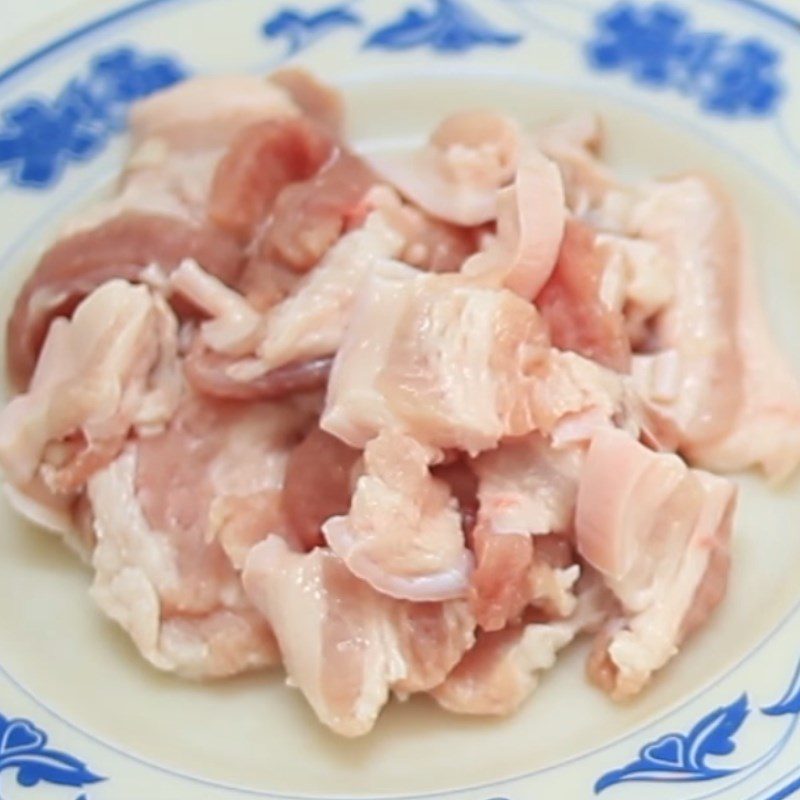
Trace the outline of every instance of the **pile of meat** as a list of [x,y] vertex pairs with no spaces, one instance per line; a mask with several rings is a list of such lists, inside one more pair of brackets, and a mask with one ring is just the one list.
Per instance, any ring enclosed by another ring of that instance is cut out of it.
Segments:
[[587,668],[591,680],[618,700],[638,694],[710,614],[725,593],[736,487],[714,473],[756,467],[781,480],[800,462],[800,389],[768,337],[735,213],[715,181],[695,173],[636,185],[623,184],[600,160],[601,130],[593,116],[575,116],[531,133],[503,114],[472,110],[447,117],[424,145],[358,156],[344,140],[341,98],[303,72],[286,70],[267,79],[234,77],[196,79],[139,103],[131,117],[133,151],[113,196],[71,221],[25,283],[8,324],[8,364],[19,393],[0,414],[0,455],[10,500],[22,514],[62,534],[92,565],[92,596],[154,666],[194,678],[222,677],[281,663],[323,723],[346,737],[368,733],[387,699],[425,692],[451,712],[501,715],[517,710],[564,647],[581,634],[594,637]]

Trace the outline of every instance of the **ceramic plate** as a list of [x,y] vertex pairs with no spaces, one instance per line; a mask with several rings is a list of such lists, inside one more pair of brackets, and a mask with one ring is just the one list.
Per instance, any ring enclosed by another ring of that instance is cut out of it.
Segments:
[[[609,800],[800,797],[800,588],[800,492],[797,483],[777,493],[755,479],[743,478],[729,597],[710,625],[634,704],[616,706],[584,681],[582,648],[571,649],[518,716],[500,721],[458,719],[422,699],[389,707],[370,738],[343,742],[324,731],[278,672],[204,687],[157,674],[143,663],[124,636],[97,611],[87,596],[88,574],[58,541],[20,523],[4,506],[0,510],[0,794],[1,798],[86,800],[384,797],[528,800],[601,796]],[[264,73],[291,58],[345,89],[352,110],[351,133],[362,144],[420,136],[445,112],[467,106],[497,106],[533,124],[572,109],[596,109],[607,120],[609,157],[622,171],[647,174],[706,168],[721,176],[743,209],[771,321],[800,370],[800,11],[795,0],[671,0],[667,2],[590,0],[295,0],[284,6],[267,0],[147,0],[129,5],[86,4],[3,56],[0,65],[0,255],[5,313],[24,274],[67,212],[109,183],[126,151],[125,117],[132,101],[192,74],[228,71]]]

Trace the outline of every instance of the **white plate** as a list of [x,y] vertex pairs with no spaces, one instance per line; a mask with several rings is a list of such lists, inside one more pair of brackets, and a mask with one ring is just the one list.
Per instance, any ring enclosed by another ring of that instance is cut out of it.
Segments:
[[[389,707],[372,735],[363,741],[340,741],[320,728],[297,694],[286,689],[278,672],[206,687],[155,674],[87,599],[87,574],[61,545],[0,509],[0,794],[5,798],[208,800],[254,797],[346,797],[583,798],[760,798],[774,800],[800,794],[800,617],[797,604],[800,567],[800,494],[797,483],[777,493],[746,477],[734,548],[734,566],[729,598],[711,623],[636,703],[617,707],[584,682],[581,647],[571,650],[518,716],[500,722],[453,718],[422,699]],[[192,72],[267,71],[291,56],[345,89],[353,111],[351,133],[360,142],[417,135],[449,109],[479,105],[503,108],[532,123],[569,109],[596,108],[608,120],[610,157],[621,169],[644,174],[706,168],[719,175],[737,197],[750,233],[771,320],[799,368],[800,225],[800,12],[791,0],[674,0],[654,6],[645,0],[610,5],[609,0],[300,0],[287,7],[251,0],[146,0],[126,6],[100,2],[64,16],[40,39],[3,53],[0,69],[0,261],[6,280],[6,312],[21,278],[67,211],[111,180],[125,152],[124,117],[132,98]]]

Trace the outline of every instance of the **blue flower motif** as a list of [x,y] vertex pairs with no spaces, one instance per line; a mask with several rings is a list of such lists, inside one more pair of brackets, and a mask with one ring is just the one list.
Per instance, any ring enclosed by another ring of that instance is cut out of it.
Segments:
[[483,17],[462,0],[434,0],[435,6],[427,12],[416,8],[408,9],[401,18],[375,31],[366,41],[365,47],[392,50],[405,50],[427,46],[439,52],[456,53],[466,51],[478,46],[510,47],[518,43],[522,38],[520,34],[501,31],[495,28]]
[[3,112],[0,127],[0,170],[8,169],[12,182],[17,186],[40,189],[49,187],[57,181],[68,163],[87,161],[104,148],[111,134],[124,128],[128,107],[135,101],[185,78],[185,71],[173,59],[144,57],[128,46],[98,56],[92,61],[87,76],[71,80],[52,102],[38,98],[23,99]]
[[305,14],[301,11],[287,8],[279,11],[265,23],[262,29],[265,36],[269,38],[285,38],[288,43],[288,56],[294,55],[333,31],[345,27],[357,27],[362,23],[362,19],[346,5],[333,6],[318,13]]
[[762,713],[769,716],[780,716],[789,714],[796,715],[800,714],[800,662],[798,662],[790,684],[781,699],[776,703],[761,709]]
[[778,74],[780,55],[773,47],[756,37],[734,40],[721,32],[692,30],[687,11],[662,1],[648,6],[637,6],[629,2],[619,2],[598,16],[596,37],[587,44],[589,62],[597,69],[627,71],[637,82],[654,87],[672,88],[697,99],[703,110],[727,116],[766,115],[774,111],[783,94],[783,86]]
[[22,787],[31,788],[43,783],[80,788],[103,781],[104,778],[90,771],[85,764],[72,756],[60,751],[47,748],[48,736],[27,719],[8,719],[0,714],[0,773],[7,770],[15,770],[17,783]]
[[640,750],[638,759],[620,769],[611,771],[601,777],[594,786],[596,794],[611,786],[622,782],[637,781],[668,781],[675,782],[711,780],[733,774],[738,769],[713,767],[706,762],[711,757],[727,756],[735,750],[736,745],[733,738],[749,714],[747,694],[743,694],[739,699],[729,705],[718,708],[701,719],[687,734],[669,733],[647,744]]

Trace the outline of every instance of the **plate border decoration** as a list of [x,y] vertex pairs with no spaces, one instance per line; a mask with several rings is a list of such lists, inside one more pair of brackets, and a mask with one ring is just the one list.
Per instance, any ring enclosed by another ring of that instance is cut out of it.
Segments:
[[0,171],[6,171],[13,185],[20,188],[47,189],[57,183],[69,162],[87,162],[103,151],[111,136],[125,130],[128,109],[133,103],[155,92],[166,88],[187,77],[188,71],[173,57],[144,55],[131,46],[125,45],[96,55],[91,59],[86,75],[71,79],[52,100],[34,96],[23,98],[3,110],[0,131]]
[[[616,2],[599,14],[593,40],[583,41],[584,55],[601,72],[625,73],[644,89],[670,89],[690,96],[702,110],[723,117],[775,117],[788,91],[779,73],[780,51],[761,38],[736,39],[720,31],[693,29],[687,0],[683,4]],[[89,63],[88,72],[71,81],[49,102],[22,100],[5,109],[0,134],[0,173],[8,170],[13,188],[43,190],[55,185],[67,164],[91,159],[103,149],[111,136],[124,129],[124,117],[131,102],[187,76],[190,71],[172,56],[143,54],[131,47],[101,52]],[[746,693],[706,714],[686,733],[668,732],[642,746],[637,758],[625,766],[605,773],[595,783],[596,794],[628,781],[714,781],[746,772],[764,759],[777,756],[796,729],[800,715],[800,663],[781,701],[754,711]],[[418,0],[408,3],[404,12],[370,31],[361,40],[361,48],[396,52],[425,47],[445,57],[477,47],[509,48],[525,40],[525,32],[495,26],[472,8],[471,0]],[[264,37],[286,42],[286,59],[339,31],[365,28],[355,2],[334,5],[309,16],[287,6],[261,24]],[[0,73],[0,85],[70,43],[138,12],[178,0],[146,0],[121,7],[51,42]],[[726,767],[714,761],[734,754],[737,734],[760,717],[788,717],[790,724],[779,741],[755,762]],[[660,73],[641,72],[641,61],[629,47],[631,37],[654,22],[676,26],[686,38],[666,41]],[[61,134],[66,127],[69,136],[57,136],[56,145],[30,156],[36,168],[31,175],[29,162],[11,147],[19,147],[20,119],[30,119],[32,114],[55,116]],[[0,665],[0,671],[41,706],[79,732],[137,762],[183,779],[256,796],[287,798],[293,795],[250,790],[171,769],[131,754],[90,734],[57,714],[20,685]],[[394,797],[423,798],[494,787],[555,769],[652,729],[677,709],[671,707],[664,716],[602,746],[539,770],[474,786],[439,792],[398,795]],[[717,0],[718,4],[742,6],[767,15],[800,33],[800,21],[760,0]],[[743,50],[751,67],[756,66],[757,83],[739,81],[741,66],[731,65],[732,55]],[[603,37],[620,29],[607,26],[613,11],[623,23],[623,39],[614,40],[616,54],[597,49],[610,44]],[[764,640],[718,679],[729,676],[798,612],[796,605]],[[10,725],[24,723],[47,738],[31,721],[22,718],[7,720],[0,715],[0,773],[3,767],[3,732]],[[120,64],[122,83],[102,85],[105,60]],[[770,798],[778,800],[800,789],[800,780],[794,779]],[[686,76],[689,69],[699,69],[702,92],[689,87]],[[516,5],[530,4],[534,0],[507,0]],[[696,702],[699,695],[694,694],[684,704]],[[87,771],[96,781],[107,780]]]
[[[48,748],[48,735],[27,718],[6,718],[0,714],[0,797],[2,797],[2,774],[7,771],[15,771],[17,785],[26,788],[33,788],[43,783],[54,785],[81,788],[108,780],[91,771],[86,764],[65,751]],[[88,800],[85,794],[77,800]]]

